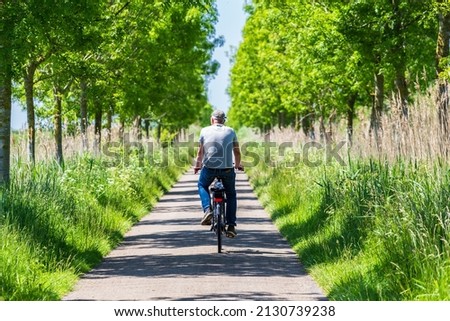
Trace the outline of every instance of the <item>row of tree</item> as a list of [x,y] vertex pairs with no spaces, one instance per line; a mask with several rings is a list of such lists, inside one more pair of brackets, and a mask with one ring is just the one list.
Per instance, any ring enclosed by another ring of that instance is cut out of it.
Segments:
[[395,101],[403,118],[408,118],[408,108],[416,92],[439,81],[439,114],[444,133],[448,135],[448,97],[450,17],[450,2],[446,0],[374,0],[344,1],[254,0],[247,8],[249,15],[243,34],[244,39],[236,54],[231,76],[232,81],[229,90],[232,102],[229,115],[236,125],[245,125],[267,130],[275,126],[295,126],[310,134],[313,122],[319,121],[321,133],[326,133],[325,126],[338,116],[347,118],[349,136],[350,140],[357,106],[370,106],[371,128],[375,133],[381,128],[380,117],[386,109],[386,97]]
[[13,95],[26,105],[28,130],[28,152],[30,161],[35,162],[36,115],[45,120],[54,133],[58,162],[63,163],[63,130],[79,132],[85,139],[89,123],[94,124],[97,143],[100,147],[102,128],[111,129],[113,119],[117,119],[121,125],[132,124],[137,128],[147,127],[154,123],[172,133],[196,121],[203,110],[208,108],[205,88],[209,77],[216,73],[219,63],[211,61],[212,50],[223,41],[214,37],[217,12],[214,0],[184,0],[180,1],[154,0],[68,0],[0,0],[0,180],[7,181],[9,177],[11,100]]

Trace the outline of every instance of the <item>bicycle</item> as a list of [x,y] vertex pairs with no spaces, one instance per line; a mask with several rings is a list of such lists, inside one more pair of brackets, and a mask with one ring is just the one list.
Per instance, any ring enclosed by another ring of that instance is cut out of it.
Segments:
[[221,177],[216,177],[212,184],[211,183],[210,192],[212,203],[212,211],[211,230],[216,234],[217,238],[218,249],[218,253],[222,253],[222,236],[226,234],[226,200],[225,189],[223,185]]
[[[228,237],[235,237],[236,233],[234,227],[231,232],[227,222],[226,207],[227,200],[226,199],[226,190],[224,186],[222,180],[227,176],[221,177],[221,173],[216,173],[212,176],[209,177],[214,179],[208,187],[209,196],[210,202],[209,206],[212,215],[206,214],[205,215],[202,221],[202,225],[211,225],[210,231],[212,231],[216,234],[217,238],[218,249],[218,253],[222,253],[222,236],[225,235]],[[203,168],[197,167],[193,169],[195,174]],[[245,169],[240,165],[237,170],[243,171]],[[212,221],[205,224],[203,223],[208,221]],[[227,225],[229,229],[226,229]]]

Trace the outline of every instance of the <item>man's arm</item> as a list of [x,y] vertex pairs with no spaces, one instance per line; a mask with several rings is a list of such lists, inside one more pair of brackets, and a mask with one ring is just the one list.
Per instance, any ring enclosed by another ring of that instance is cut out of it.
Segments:
[[243,170],[243,166],[241,164],[241,154],[240,147],[238,142],[234,142],[233,144],[233,148],[234,158],[235,164],[234,165],[235,169],[242,170]]
[[203,144],[201,143],[200,142],[196,159],[196,163],[194,169],[195,174],[197,174],[200,169],[201,171],[203,156]]

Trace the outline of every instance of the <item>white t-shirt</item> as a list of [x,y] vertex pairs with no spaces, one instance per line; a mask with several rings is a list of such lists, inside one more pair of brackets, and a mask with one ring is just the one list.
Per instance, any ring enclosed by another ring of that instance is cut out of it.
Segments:
[[233,168],[233,152],[234,144],[237,143],[237,137],[235,132],[232,128],[219,124],[216,124],[209,126],[202,129],[200,135],[200,142],[203,146],[203,165],[208,168],[222,169],[225,168]]

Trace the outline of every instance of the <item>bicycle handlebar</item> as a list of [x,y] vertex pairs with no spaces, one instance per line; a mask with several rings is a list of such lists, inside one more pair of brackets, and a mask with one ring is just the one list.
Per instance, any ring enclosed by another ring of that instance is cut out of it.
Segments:
[[[200,171],[201,171],[203,167],[194,167],[194,174],[196,174]],[[244,171],[244,167],[241,165],[236,168],[233,169],[240,171]]]

